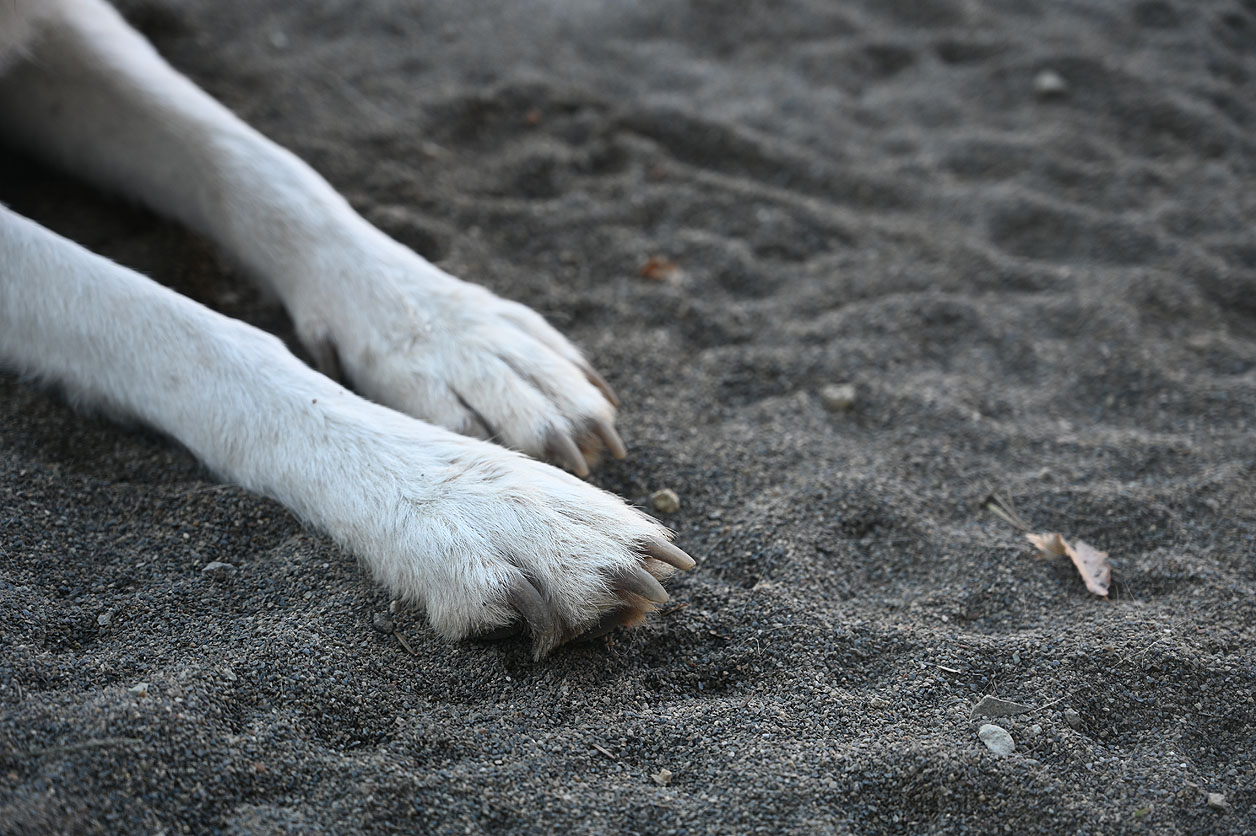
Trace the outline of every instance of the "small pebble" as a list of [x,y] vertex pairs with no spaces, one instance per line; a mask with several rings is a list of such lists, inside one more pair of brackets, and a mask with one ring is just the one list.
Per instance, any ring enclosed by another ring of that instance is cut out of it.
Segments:
[[888,707],[890,705],[889,701],[879,697],[873,697],[868,700],[868,705],[872,708],[879,709]]
[[656,773],[651,774],[651,778],[658,786],[667,786],[671,782],[673,775],[671,771],[665,768],[662,768]]
[[676,513],[680,507],[680,503],[678,495],[675,491],[669,488],[666,488],[653,492],[650,497],[653,507],[661,513],[668,514]]
[[214,561],[205,565],[202,569],[202,573],[211,577],[220,578],[229,576],[235,572],[235,566],[228,563],[218,561]]
[[1027,712],[1033,709],[1029,706],[1010,701],[1000,699],[991,695],[986,695],[973,707],[970,717],[994,717],[1009,716]]
[[1083,722],[1079,713],[1070,708],[1071,709],[1064,709],[1063,716],[1066,722],[1070,727],[1076,730],[1080,730],[1082,728]]
[[992,753],[1002,756],[1010,755],[1015,750],[1015,744],[1009,732],[1001,727],[993,724],[984,724],[979,728],[978,735]]
[[845,384],[832,384],[823,386],[819,393],[821,400],[826,409],[835,412],[851,410],[856,402],[856,390],[853,384],[847,383]]
[[99,614],[96,620],[99,627],[108,627],[112,622],[115,611],[111,610]]
[[1039,72],[1035,77],[1033,83],[1034,93],[1043,98],[1062,96],[1068,92],[1068,86],[1064,79],[1055,71],[1047,69]]
[[1228,808],[1228,803],[1224,794],[1217,792],[1208,792],[1206,802],[1208,807],[1221,810]]
[[374,629],[381,633],[390,634],[394,632],[394,620],[385,613],[375,613],[372,625]]
[[142,698],[147,697],[149,690],[149,683],[145,682],[140,682],[128,689],[131,694],[137,697]]

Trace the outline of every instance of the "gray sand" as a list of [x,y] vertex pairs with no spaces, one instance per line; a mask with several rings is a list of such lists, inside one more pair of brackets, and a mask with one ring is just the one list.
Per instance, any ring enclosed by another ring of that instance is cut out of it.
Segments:
[[[539,309],[584,348],[621,393],[630,460],[600,467],[592,481],[643,505],[657,488],[675,489],[682,507],[664,519],[701,565],[672,585],[676,609],[640,628],[533,663],[524,643],[448,645],[412,610],[395,613],[395,635],[372,627],[390,602],[342,553],[272,503],[215,483],[190,456],[155,435],[75,412],[55,395],[0,376],[0,831],[18,833],[1246,833],[1256,828],[1256,141],[1256,5],[1228,0],[852,0],[848,2],[328,2],[139,0],[123,8],[179,68],[324,173],[367,217],[446,268]],[[242,285],[206,244],[163,221],[7,155],[0,167],[0,200],[221,310],[291,336],[282,311]],[[1067,562],[1040,559],[1014,529],[981,508],[992,487],[1009,496],[1030,523],[1110,550],[1116,577],[1110,601],[1091,597]],[[969,716],[986,693],[1033,708],[993,720]],[[1010,731],[1016,751],[999,758],[977,736],[986,721]],[[841,382],[856,386],[852,408],[830,412],[818,393]],[[652,254],[680,267],[657,280],[640,274]],[[237,567],[218,578],[201,572],[213,560]]]

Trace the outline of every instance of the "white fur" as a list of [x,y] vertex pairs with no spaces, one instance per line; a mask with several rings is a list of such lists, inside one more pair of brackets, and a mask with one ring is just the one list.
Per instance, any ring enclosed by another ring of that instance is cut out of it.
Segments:
[[442,425],[446,430],[363,399],[302,364],[274,337],[207,309],[0,208],[0,363],[64,386],[72,398],[144,421],[178,439],[221,476],[279,501],[344,544],[391,592],[424,605],[432,624],[445,636],[461,637],[512,621],[506,590],[521,577],[530,580],[557,621],[547,635],[533,636],[541,653],[623,603],[611,588],[613,580],[643,563],[639,544],[667,536],[657,523],[612,496],[546,464],[448,430],[488,434],[524,452],[542,456],[554,431],[577,439],[593,421],[613,419],[613,408],[587,379],[579,352],[531,310],[449,276],[369,225],[309,167],[247,126],[172,69],[103,0],[0,0],[0,69],[9,68],[0,85],[0,121],[9,137],[106,186],[126,191],[212,237],[281,297],[313,355],[334,353],[356,387],[373,400]]

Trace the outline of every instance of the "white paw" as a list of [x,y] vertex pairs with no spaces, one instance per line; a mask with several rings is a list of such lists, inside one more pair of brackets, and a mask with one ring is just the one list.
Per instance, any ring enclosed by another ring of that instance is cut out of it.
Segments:
[[490,440],[539,458],[548,458],[583,477],[603,446],[618,458],[624,455],[624,446],[614,429],[615,395],[574,346],[530,309],[447,274],[373,229],[352,247],[320,259],[327,278],[309,281],[299,298],[288,299],[300,337],[322,371],[332,377],[341,376],[367,398],[463,434]]
[[318,470],[332,490],[307,494],[305,513],[363,560],[375,578],[397,596],[421,605],[438,633],[456,639],[528,630],[538,657],[562,643],[637,622],[668,597],[657,581],[694,565],[692,559],[669,542],[668,532],[656,521],[612,495],[551,466],[497,446],[461,436],[374,407],[376,414],[350,427],[336,420],[326,425],[336,433],[327,439],[337,451]]

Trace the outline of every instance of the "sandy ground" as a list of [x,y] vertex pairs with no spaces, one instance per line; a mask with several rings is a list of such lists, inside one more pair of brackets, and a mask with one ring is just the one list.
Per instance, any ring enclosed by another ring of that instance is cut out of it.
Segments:
[[[524,643],[447,645],[410,610],[387,617],[389,602],[347,557],[274,504],[212,481],[190,456],[157,436],[73,412],[57,396],[0,376],[0,831],[7,833],[1247,833],[1256,826],[1256,89],[1256,8],[1250,0],[933,0],[352,2],[150,0],[123,8],[177,66],[326,175],[370,219],[448,269],[538,308],[579,343],[620,391],[630,460],[601,467],[592,481],[639,503],[666,486],[680,495],[680,510],[664,518],[701,566],[672,585],[675,608],[640,629],[532,663]],[[0,200],[221,310],[290,335],[283,313],[238,282],[207,245],[165,222],[6,154]],[[1030,522],[1111,551],[1115,580],[1109,601],[1090,596],[1067,562],[1038,559],[1016,530],[981,508],[991,488],[1007,494]],[[970,717],[986,693],[1027,705],[1027,712],[987,721]],[[982,721],[1006,728],[1016,751],[998,757],[977,738]],[[827,409],[819,391],[854,384],[850,409]],[[678,265],[652,278],[640,274],[651,255]],[[237,566],[226,578],[201,573],[212,560]]]

